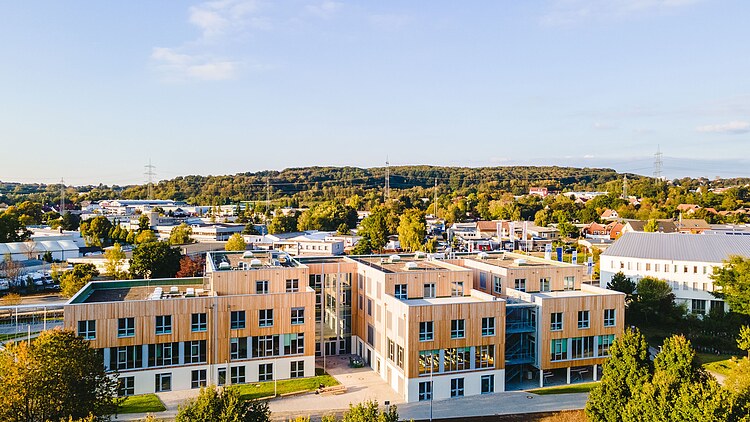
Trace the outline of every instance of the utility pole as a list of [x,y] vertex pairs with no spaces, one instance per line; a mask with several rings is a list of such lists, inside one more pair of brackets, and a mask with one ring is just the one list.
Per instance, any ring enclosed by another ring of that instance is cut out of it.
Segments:
[[156,173],[154,172],[155,166],[151,164],[151,159],[149,159],[148,165],[144,166],[146,170],[147,171],[143,174],[147,176],[148,176],[148,195],[147,199],[151,200],[152,198],[153,200],[153,177]]
[[266,215],[270,217],[270,196],[271,190],[270,183],[270,179],[268,176],[266,182]]
[[654,156],[655,156],[654,165],[654,178],[659,182],[662,178],[662,172],[663,162],[662,157],[663,155],[660,150],[660,146],[658,144],[657,147],[657,151]]
[[390,198],[390,187],[389,178],[390,180],[389,173],[390,175],[389,168],[389,162],[387,157],[386,161],[385,178],[385,184],[384,193],[385,199],[387,202]]
[[65,179],[61,178],[60,202],[60,214],[61,218],[62,218],[65,212],[65,187],[64,180]]
[[627,200],[628,198],[628,191],[627,176],[625,175],[623,175],[623,181],[622,194],[622,198]]
[[435,178],[434,195],[434,215],[437,220],[438,208],[438,193],[437,178]]

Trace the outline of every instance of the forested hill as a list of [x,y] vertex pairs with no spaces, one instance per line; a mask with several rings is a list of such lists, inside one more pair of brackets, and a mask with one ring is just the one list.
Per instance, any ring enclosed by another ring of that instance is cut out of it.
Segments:
[[[154,186],[154,198],[182,200],[192,204],[221,204],[242,201],[264,200],[269,190],[271,199],[285,199],[294,203],[347,197],[354,194],[365,196],[369,194],[382,194],[386,168],[328,167],[302,167],[282,170],[219,176],[186,176],[158,182]],[[517,194],[528,193],[529,186],[543,186],[553,190],[574,190],[605,189],[606,183],[623,178],[615,170],[602,168],[541,167],[517,166],[473,168],[467,167],[394,166],[389,168],[392,194],[397,195],[403,191],[409,191],[413,195],[434,187],[436,180],[441,193],[506,192]],[[66,194],[69,200],[78,201],[116,198],[125,199],[144,199],[147,194],[147,185],[126,186],[91,186],[69,187]],[[27,200],[54,204],[59,196],[59,185],[0,183],[0,192],[5,195],[3,201],[11,203]],[[629,179],[636,180],[641,176],[628,175]]]

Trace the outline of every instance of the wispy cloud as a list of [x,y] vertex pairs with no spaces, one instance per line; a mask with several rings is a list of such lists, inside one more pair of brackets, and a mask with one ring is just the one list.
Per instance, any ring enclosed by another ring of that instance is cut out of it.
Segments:
[[205,2],[189,8],[189,22],[198,27],[202,32],[203,37],[208,38],[223,34],[229,31],[237,30],[249,25],[258,18],[250,16],[258,10],[259,6],[258,2],[254,0],[218,0]]
[[343,7],[343,3],[336,2],[331,0],[326,0],[322,2],[315,4],[311,4],[306,7],[307,11],[321,18],[328,19],[332,17]]
[[724,124],[720,124],[700,126],[696,128],[696,131],[703,133],[713,133],[736,134],[742,134],[750,132],[750,122],[742,121],[732,121]]
[[177,52],[169,48],[158,47],[153,49],[151,56],[156,68],[161,74],[165,80],[175,81],[179,81],[191,79],[204,80],[226,80],[234,78],[237,74],[238,67],[236,62],[191,55]]
[[584,21],[621,18],[652,13],[660,13],[691,5],[703,0],[551,0],[548,10],[541,18],[541,24],[554,26],[575,24]]

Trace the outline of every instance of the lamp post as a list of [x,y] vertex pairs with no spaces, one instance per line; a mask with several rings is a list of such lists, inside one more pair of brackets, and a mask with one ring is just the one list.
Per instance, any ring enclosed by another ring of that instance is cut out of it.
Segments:
[[430,356],[430,411],[430,416],[429,418],[430,422],[432,422],[433,418],[433,396],[434,392],[433,377],[434,365],[433,361],[434,357],[434,351],[431,351]]

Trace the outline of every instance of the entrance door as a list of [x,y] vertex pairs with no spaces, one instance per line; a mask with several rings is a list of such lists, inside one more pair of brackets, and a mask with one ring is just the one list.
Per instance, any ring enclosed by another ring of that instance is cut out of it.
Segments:
[[335,341],[327,341],[325,344],[325,352],[327,356],[334,355],[338,354],[337,353],[337,341],[333,340]]

